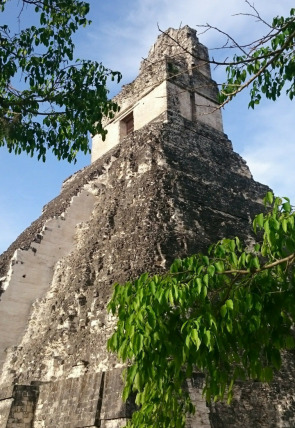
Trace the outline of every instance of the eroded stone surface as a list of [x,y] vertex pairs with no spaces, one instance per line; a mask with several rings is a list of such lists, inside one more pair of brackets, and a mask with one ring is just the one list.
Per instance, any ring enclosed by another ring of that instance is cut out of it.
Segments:
[[102,398],[102,391],[103,373],[80,376],[76,378],[64,379],[56,382],[52,382],[39,386],[39,397],[35,415],[34,428],[53,428],[60,427],[67,428],[97,426],[99,422],[99,417]]
[[[6,276],[2,277],[1,286],[2,294],[1,299],[0,322],[1,327],[0,344],[0,368],[5,358],[4,350],[19,342],[23,337],[32,305],[37,300],[42,298],[48,289],[51,282],[55,264],[64,256],[70,253],[74,246],[75,242],[75,232],[77,227],[82,228],[82,222],[88,220],[94,205],[94,197],[88,190],[83,188],[78,195],[73,197],[70,202],[68,209],[62,214],[51,219],[46,220],[40,232],[37,235],[36,239],[30,245],[28,249],[17,249],[14,253]],[[89,183],[88,188],[92,187]]]
[[2,394],[0,401],[0,427],[7,428],[32,428],[34,421],[35,410],[39,392],[38,387],[23,385],[16,385],[12,388],[11,393],[8,394],[8,398],[4,398],[6,394]]
[[[220,238],[237,234],[242,238],[247,238],[252,215],[260,209],[261,198],[267,189],[253,181],[243,160],[233,152],[229,141],[221,134],[204,125],[196,126],[187,120],[184,128],[173,121],[162,125],[154,124],[144,127],[129,137],[106,157],[97,162],[97,169],[103,172],[92,181],[96,202],[91,218],[79,231],[77,244],[71,253],[57,263],[50,289],[44,298],[36,302],[27,331],[20,345],[13,353],[13,362],[8,360],[5,369],[6,376],[17,376],[18,381],[39,380],[46,381],[55,379],[63,375],[69,376],[83,373],[84,367],[78,362],[87,361],[87,369],[98,371],[114,368],[118,363],[106,353],[105,344],[114,326],[114,321],[106,312],[106,306],[114,282],[123,282],[146,271],[154,272],[166,270],[174,258],[197,252]],[[106,169],[101,169],[101,163],[111,165]]]
[[[140,77],[125,87],[116,100],[123,105],[120,114],[125,114],[132,107],[140,125],[122,140],[119,127],[103,149],[104,155],[66,181],[60,195],[46,206],[42,216],[23,233],[0,258],[1,297],[0,310],[6,319],[6,303],[14,298],[21,304],[28,295],[26,310],[22,317],[22,329],[9,344],[0,382],[0,428],[40,428],[91,427],[118,428],[124,425],[135,408],[131,402],[124,404],[120,401],[122,364],[106,351],[106,343],[114,328],[116,320],[107,313],[106,306],[115,282],[122,283],[147,271],[151,273],[164,272],[174,259],[203,250],[220,238],[237,236],[248,243],[251,238],[251,218],[262,209],[261,201],[268,188],[254,181],[247,166],[241,157],[233,152],[231,144],[222,130],[221,116],[205,115],[216,101],[217,89],[206,63],[207,48],[197,43],[193,31],[185,27],[180,32],[170,29],[167,35],[159,38],[142,65]],[[294,427],[294,355],[290,353],[285,356],[284,367],[271,386],[250,383],[237,385],[235,401],[231,407],[221,404],[207,406],[201,395],[203,377],[197,373],[188,382],[188,388],[197,409],[195,415],[188,418],[187,428],[273,426]],[[168,96],[161,100],[149,117],[144,115],[144,106],[151,106],[155,93]],[[17,330],[16,316],[13,312],[8,325]],[[179,49],[179,43],[195,54],[195,58]],[[43,285],[37,288],[38,277]],[[5,343],[5,332],[2,337],[2,347]],[[188,71],[176,74],[176,69]]]
[[[115,320],[105,311],[114,281],[123,282],[146,271],[155,272],[165,271],[174,258],[204,249],[209,243],[225,236],[239,235],[247,240],[251,216],[261,208],[261,198],[267,189],[263,186],[254,182],[244,161],[232,151],[231,145],[224,135],[203,124],[197,126],[182,118],[173,117],[170,123],[149,125],[127,137],[123,143],[89,167],[93,192],[96,202],[90,219],[79,228],[73,250],[56,264],[50,288],[43,298],[34,304],[27,330],[20,344],[11,350],[5,364],[2,381],[28,384],[32,381],[45,382],[61,382],[63,378],[76,379],[94,373],[107,372],[121,366],[114,357],[106,352],[106,341],[113,330]],[[208,425],[208,409],[204,401],[195,418],[189,421],[191,427]],[[128,417],[125,410],[112,419],[103,409],[101,417],[105,424]],[[120,387],[112,394],[104,392],[113,398],[119,397]],[[38,408],[38,418],[43,418],[42,413],[47,407]],[[195,400],[200,401],[200,387]],[[83,174],[90,174],[86,167]]]
[[180,116],[197,123],[204,123],[222,132],[223,128],[221,112],[218,108],[217,97],[218,93],[217,84],[212,79],[208,59],[208,51],[206,47],[200,44],[196,35],[196,31],[186,26],[179,30],[169,29],[158,37],[158,39],[151,49],[147,58],[142,61],[139,75],[132,83],[125,85],[120,93],[114,99],[120,107],[120,111],[116,113],[113,119],[106,121],[104,125],[108,132],[105,141],[98,135],[94,137],[92,148],[92,161],[97,159],[124,139],[126,132],[125,119],[132,114],[133,129],[138,130],[147,124],[153,122],[160,123],[167,119],[169,112],[177,112]]

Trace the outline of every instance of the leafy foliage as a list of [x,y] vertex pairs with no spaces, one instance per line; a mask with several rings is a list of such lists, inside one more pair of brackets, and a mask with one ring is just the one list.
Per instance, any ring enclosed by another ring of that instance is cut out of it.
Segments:
[[[45,161],[47,149],[51,149],[58,159],[74,160],[77,152],[81,150],[85,153],[89,150],[89,133],[105,135],[101,122],[103,116],[111,117],[119,107],[107,98],[106,78],[121,80],[121,73],[108,70],[101,64],[87,60],[74,60],[74,45],[71,37],[81,27],[90,23],[86,18],[89,9],[88,3],[76,0],[23,0],[23,4],[28,4],[39,16],[40,26],[32,26],[12,35],[7,25],[0,26],[0,146],[7,146],[9,151],[18,154],[24,151],[33,156],[36,151],[38,158]],[[15,88],[15,82],[20,79],[22,83],[22,88]],[[1,1],[0,12],[4,11],[6,1]]]
[[294,347],[292,328],[295,317],[294,299],[295,295],[295,237],[294,212],[288,199],[274,198],[271,192],[266,195],[265,204],[269,210],[256,216],[253,222],[254,231],[261,236],[251,250],[244,248],[239,239],[224,239],[211,247],[206,255],[200,254],[174,261],[169,272],[163,275],[150,275],[146,273],[135,280],[122,285],[116,284],[108,309],[118,317],[117,328],[108,342],[108,348],[128,364],[125,375],[125,385],[123,396],[125,401],[132,391],[136,392],[136,402],[140,407],[127,426],[139,428],[148,427],[185,427],[185,414],[195,411],[185,388],[185,380],[196,370],[201,370],[205,376],[204,394],[207,400],[219,400],[226,397],[229,403],[232,399],[234,382],[238,379],[256,379],[262,381],[271,381],[274,371],[281,367],[281,351]]
[[[265,24],[268,25],[268,34],[261,39],[250,44],[248,51],[240,47],[243,53],[242,55],[235,55],[233,59],[227,66],[227,81],[222,86],[220,93],[220,102],[223,105],[229,101],[238,93],[245,88],[251,85],[250,98],[249,106],[253,108],[260,102],[262,94],[269,99],[276,100],[281,94],[284,87],[286,87],[286,93],[292,101],[295,94],[295,54],[294,50],[295,36],[295,8],[291,8],[289,17],[275,17],[271,25]],[[255,8],[257,18],[262,21]]]

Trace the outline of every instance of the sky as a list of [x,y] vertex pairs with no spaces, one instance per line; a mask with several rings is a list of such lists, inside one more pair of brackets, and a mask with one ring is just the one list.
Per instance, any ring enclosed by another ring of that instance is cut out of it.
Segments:
[[[208,23],[231,35],[242,43],[248,42],[265,33],[265,28],[248,15],[252,10],[244,0],[181,0],[117,0],[107,1],[90,0],[90,17],[92,24],[79,32],[75,37],[76,57],[99,61],[111,69],[121,71],[123,78],[120,85],[110,84],[110,97],[119,92],[121,84],[129,83],[137,76],[141,59],[147,56],[149,49],[159,34],[159,29],[164,30],[170,27],[178,28],[186,24],[201,32],[199,25]],[[223,109],[224,130],[233,144],[234,149],[246,160],[255,180],[268,185],[274,189],[276,195],[289,197],[295,205],[295,147],[294,140],[295,104],[283,96],[276,102],[265,100],[253,110],[248,108],[249,96],[244,92]],[[52,155],[48,156],[46,164],[24,154],[19,156],[8,153],[6,148],[0,147],[1,182],[0,191],[0,253],[6,249],[27,226],[41,215],[43,206],[59,194],[63,180],[72,174],[90,163],[90,156],[80,154],[75,165],[55,159]],[[261,17],[270,23],[275,15],[286,16],[294,5],[292,0],[271,1],[267,0],[252,0]],[[199,35],[199,40],[209,48],[210,55],[216,58],[221,52],[213,49],[222,46],[223,40],[220,33],[212,31]],[[13,27],[17,23],[16,8],[20,0],[8,0],[8,7],[6,13],[0,14],[0,25],[6,24]],[[212,70],[213,78],[220,84],[224,79],[224,70]],[[22,23],[33,23],[34,14],[30,11],[21,15]]]

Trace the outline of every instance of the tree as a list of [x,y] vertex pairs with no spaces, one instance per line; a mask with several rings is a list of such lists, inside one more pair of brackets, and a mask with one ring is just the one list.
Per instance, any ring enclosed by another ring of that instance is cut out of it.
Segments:
[[[102,126],[102,116],[112,117],[119,107],[109,99],[106,84],[108,78],[120,80],[121,76],[119,72],[114,72],[94,61],[74,59],[74,47],[72,36],[80,27],[90,24],[86,17],[89,10],[88,3],[76,0],[22,0],[22,8],[30,6],[39,17],[40,25],[26,28],[12,35],[7,25],[0,26],[0,146],[7,146],[9,152],[21,153],[26,152],[32,156],[36,153],[39,159],[45,161],[47,150],[51,150],[59,159],[75,160],[76,154],[80,150],[85,153],[89,151],[89,134],[100,134],[104,137],[106,133]],[[3,0],[0,6],[0,12],[4,12],[7,1]]]
[[[127,427],[184,427],[187,413],[195,411],[185,387],[185,380],[196,370],[203,371],[205,378],[204,393],[207,401],[225,399],[230,403],[233,396],[233,387],[236,380],[254,379],[267,382],[272,379],[274,371],[281,367],[281,351],[294,348],[295,294],[295,230],[294,221],[295,213],[288,198],[275,198],[270,191],[264,201],[267,211],[256,216],[252,224],[258,238],[252,248],[245,248],[238,238],[225,239],[210,247],[207,254],[194,255],[181,260],[175,260],[168,272],[162,275],[151,275],[146,273],[134,280],[122,285],[116,284],[108,309],[118,317],[117,328],[108,342],[108,348],[127,364],[123,399],[127,399],[131,392],[135,392],[138,407]],[[245,88],[252,85],[250,96],[250,108],[259,103],[262,95],[274,100],[279,97],[284,86],[289,84],[286,91],[290,98],[294,97],[295,61],[294,49],[295,31],[295,10],[292,9],[288,18],[274,18],[268,34],[262,39],[246,46],[239,46],[234,42],[233,47],[244,50],[244,55],[234,56],[232,61],[210,61],[216,65],[226,65],[228,80],[221,88],[221,105],[224,105]]]
[[204,393],[208,401],[226,398],[229,403],[233,396],[233,384],[238,379],[254,379],[262,381],[271,381],[274,371],[281,367],[281,350],[294,348],[293,326],[295,319],[294,301],[295,297],[295,213],[288,199],[274,198],[270,191],[265,198],[265,204],[270,208],[268,212],[257,215],[253,222],[254,232],[262,231],[263,235],[250,250],[243,247],[239,239],[225,239],[210,247],[206,255],[200,254],[174,261],[168,273],[161,275],[144,274],[140,277],[123,285],[116,284],[114,293],[108,307],[110,311],[118,316],[117,328],[108,342],[108,348],[129,364],[125,374],[124,400],[132,391],[136,392],[136,402],[141,409],[134,413],[130,427],[184,427],[186,414],[195,411],[184,387],[186,379],[196,370],[201,370],[205,376]]

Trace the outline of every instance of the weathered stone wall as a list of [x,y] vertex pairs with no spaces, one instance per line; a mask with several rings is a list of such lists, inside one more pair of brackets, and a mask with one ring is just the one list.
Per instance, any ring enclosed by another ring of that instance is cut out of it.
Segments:
[[[72,428],[93,427],[118,428],[124,426],[136,408],[132,400],[122,403],[120,396],[122,389],[121,368],[105,373],[99,373],[85,374],[77,378],[61,379],[57,381],[32,385],[16,385],[2,390],[0,396],[0,428]],[[196,414],[188,416],[186,428],[229,428],[260,427],[265,428],[294,427],[295,421],[295,401],[292,386],[294,367],[286,366],[271,384],[263,384],[259,382],[248,382],[238,383],[235,387],[235,397],[231,405],[220,403],[207,405],[202,396],[203,380],[203,374],[195,374],[187,381],[187,387],[193,403],[196,407]]]
[[112,284],[117,281],[122,282],[147,270],[154,272],[167,269],[174,258],[199,251],[218,239],[236,234],[247,239],[252,215],[261,209],[261,198],[267,189],[253,181],[244,161],[232,151],[231,145],[224,135],[204,125],[197,126],[181,118],[179,124],[174,116],[173,122],[165,124],[151,124],[134,133],[101,160],[97,161],[97,170],[102,171],[102,164],[109,165],[92,183],[97,201],[90,220],[78,233],[77,244],[71,253],[57,263],[49,292],[34,307],[28,329],[20,345],[13,353],[14,362],[6,361],[5,376],[17,376],[19,381],[37,380],[48,381],[62,376],[77,375],[90,368],[95,371],[113,368],[118,363],[106,353],[105,344],[115,322],[106,313],[105,306],[109,298]]
[[295,366],[294,351],[285,354],[283,360],[283,366],[279,373],[275,375],[274,379],[270,384],[258,382],[238,382],[234,388],[234,399],[230,406],[223,403],[218,403],[210,405],[210,422],[212,428],[227,428],[233,426],[236,428],[255,427],[268,428],[293,428],[295,425],[295,388],[294,384],[295,372]]
[[15,385],[7,388],[3,388],[0,393],[0,428],[31,428],[33,425],[35,412],[39,391],[38,387],[27,385]]
[[[164,58],[174,59],[179,64],[185,64],[188,72],[190,73],[194,70],[198,70],[200,72],[206,77],[211,79],[211,72],[209,62],[208,49],[200,43],[196,35],[196,31],[188,26],[185,26],[180,29],[176,29],[170,28],[160,35],[150,50],[147,58],[142,61],[140,69],[140,73],[145,72],[145,70],[155,64],[162,62]],[[185,78],[185,74],[183,74],[182,78]]]
[[134,405],[129,402],[123,405],[119,394],[122,388],[121,371],[119,372],[113,371],[106,374],[102,373],[86,374],[76,378],[62,379],[56,382],[44,383],[39,382],[34,385],[16,385],[11,388],[4,388],[0,395],[0,427],[11,428],[54,428],[58,427],[65,428],[86,427],[119,426],[129,418],[134,410]]
[[[78,195],[73,197],[67,210],[57,217],[47,220],[44,224],[41,231],[37,234],[35,239],[27,250],[19,249],[15,250],[7,274],[1,278],[1,289],[2,293],[1,300],[0,323],[2,331],[0,337],[0,369],[5,358],[3,350],[19,342],[23,336],[32,305],[37,300],[43,297],[51,282],[54,268],[56,263],[64,256],[70,253],[74,246],[75,232],[75,227],[82,227],[82,222],[88,220],[94,205],[94,197],[86,188],[82,188]],[[91,182],[85,186],[91,190]]]
[[11,406],[13,402],[13,385],[9,385],[0,389],[0,427],[2,428],[6,428],[11,408]]
[[105,127],[108,132],[106,139],[103,142],[101,136],[97,135],[93,137],[92,162],[117,145],[125,137],[125,133],[122,132],[122,124],[121,120],[132,111],[134,119],[134,130],[138,130],[146,124],[156,120],[160,122],[166,119],[166,115],[162,114],[167,111],[167,82],[166,80],[155,87],[139,100],[135,99],[138,101],[127,106],[129,107],[123,114],[122,110],[111,123]]
[[[15,383],[26,385],[40,382],[33,427],[97,426],[99,408],[99,423],[106,428],[122,426],[130,415],[119,399],[121,391],[120,363],[106,351],[106,341],[113,329],[115,320],[105,311],[114,281],[122,282],[145,271],[158,272],[167,269],[174,258],[198,251],[220,238],[237,234],[248,240],[251,216],[261,209],[261,198],[268,188],[254,182],[244,160],[233,152],[231,144],[225,135],[204,124],[196,124],[175,113],[168,116],[167,123],[152,123],[131,134],[119,145],[83,171],[78,181],[76,176],[68,180],[59,198],[60,203],[70,207],[69,189],[74,187],[77,195],[89,180],[95,202],[91,217],[77,230],[72,251],[57,262],[48,291],[34,305],[26,331],[21,342],[9,350],[2,374],[2,385]],[[190,384],[192,396],[198,407],[197,413],[188,423],[189,427],[206,427],[216,419],[226,420],[228,416],[222,408],[210,412],[201,396],[201,382]],[[46,212],[57,213],[59,204],[55,201],[46,207],[42,220],[32,226],[34,231],[41,230],[46,220]],[[29,229],[21,239],[23,248],[30,248],[34,233]],[[2,402],[4,419],[12,400],[8,395]],[[89,390],[94,390],[94,398],[89,399]],[[4,253],[3,266],[9,266]],[[85,405],[85,397],[93,404]],[[66,414],[69,419],[71,425],[66,425]],[[104,377],[103,387],[99,382]],[[81,416],[78,409],[84,409]]]
[[[108,166],[103,160],[98,164],[82,169],[64,181],[62,188],[61,194],[44,206],[43,209],[42,215],[27,228],[9,247],[6,251],[1,254],[0,259],[0,278],[5,277],[6,277],[12,257],[15,251],[19,249],[25,250],[29,250],[32,243],[40,241],[39,235],[42,234],[42,231],[47,220],[53,219],[57,217],[62,217],[71,204],[72,199],[80,193],[84,186],[89,186],[89,183],[103,173]],[[4,281],[0,279],[0,291]],[[109,162],[109,157],[106,158]]]
[[92,162],[97,159],[120,142],[126,136],[121,132],[122,121],[129,113],[133,111],[134,123],[134,130],[138,130],[151,121],[161,122],[167,120],[167,116],[163,114],[166,110],[176,112],[185,118],[192,121],[199,121],[207,124],[218,130],[223,131],[221,112],[217,104],[218,89],[216,84],[212,79],[208,59],[208,53],[206,47],[200,44],[196,36],[196,32],[188,27],[184,27],[180,30],[169,29],[163,34],[159,36],[157,41],[151,49],[147,58],[142,62],[139,76],[131,83],[123,87],[121,92],[114,99],[120,107],[120,111],[116,113],[114,118],[105,122],[105,127],[108,133],[104,142],[99,135],[93,137],[92,156]]
[[34,428],[52,428],[61,427],[66,428],[99,426],[100,412],[102,402],[103,372],[94,374],[81,376],[77,378],[63,379],[59,381],[45,384],[39,386],[39,397],[34,420]]
[[[140,76],[116,98],[123,106],[120,114],[126,114],[131,105],[140,125],[122,141],[104,148],[107,152],[88,167],[71,177],[65,182],[60,196],[46,206],[41,217],[28,228],[0,258],[0,283],[2,295],[0,306],[1,335],[0,347],[8,346],[0,380],[0,428],[95,428],[120,428],[131,416],[134,406],[131,400],[125,404],[120,399],[122,388],[122,364],[106,351],[106,343],[114,328],[116,319],[107,313],[106,307],[115,282],[122,283],[147,271],[153,273],[166,271],[173,259],[204,250],[219,239],[237,235],[246,242],[251,241],[251,218],[262,209],[262,199],[268,188],[254,181],[244,160],[233,151],[231,143],[222,131],[221,115],[206,115],[216,102],[217,86],[212,81],[206,59],[206,48],[199,44],[193,31],[185,27],[178,32],[171,29],[159,38],[142,65]],[[293,382],[295,375],[293,352],[285,355],[284,366],[271,386],[251,383],[236,385],[236,397],[232,406],[221,404],[207,405],[201,396],[203,376],[198,372],[188,382],[188,390],[197,407],[196,414],[188,418],[187,428],[294,427],[295,389]],[[155,110],[150,111],[155,93],[162,97]],[[121,139],[119,126],[112,136]],[[145,119],[145,105],[150,112]],[[118,115],[113,122],[120,121]]]

